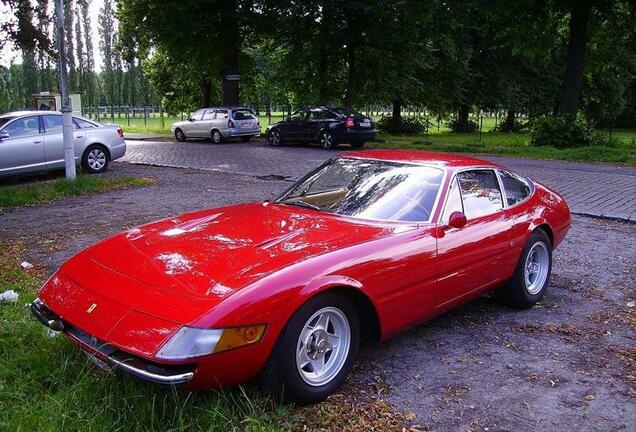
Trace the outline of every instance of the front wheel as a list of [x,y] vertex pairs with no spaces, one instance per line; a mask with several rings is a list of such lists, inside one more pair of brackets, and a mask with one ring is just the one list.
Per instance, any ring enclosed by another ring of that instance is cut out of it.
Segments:
[[101,145],[97,144],[93,144],[86,149],[82,157],[82,167],[89,173],[93,174],[100,173],[104,172],[107,168],[109,162],[109,158],[107,150]]
[[326,293],[313,298],[306,303],[294,314],[281,334],[272,354],[261,375],[261,382],[264,387],[275,399],[293,403],[304,404],[319,402],[337,390],[351,370],[357,356],[360,337],[358,317],[355,310],[344,296],[333,293]]
[[320,143],[322,148],[330,150],[330,149],[334,149],[336,146],[335,138],[332,132],[328,131],[323,131],[320,135]]
[[496,291],[497,299],[505,305],[518,309],[528,308],[536,304],[544,295],[549,282],[552,264],[552,248],[550,239],[544,230],[538,229],[532,233],[523,250],[512,278]]
[[175,132],[175,139],[179,142],[183,142],[186,140],[186,136],[185,135],[181,129],[176,129]]

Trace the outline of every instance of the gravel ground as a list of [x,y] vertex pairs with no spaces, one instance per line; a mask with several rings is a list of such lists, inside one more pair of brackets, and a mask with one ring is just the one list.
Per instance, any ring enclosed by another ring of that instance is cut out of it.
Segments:
[[[548,294],[537,307],[526,311],[515,311],[499,306],[489,297],[483,297],[458,310],[415,328],[380,345],[365,347],[349,388],[357,388],[355,382],[368,385],[419,425],[438,431],[561,430],[633,430],[636,423],[636,291],[636,225],[575,216],[570,234],[555,254],[553,276]],[[207,171],[130,165],[114,162],[108,175],[130,175],[155,178],[157,185],[70,198],[47,204],[10,210],[0,214],[0,238],[6,242],[23,242],[27,247],[25,259],[51,272],[71,255],[98,240],[123,229],[175,214],[227,204],[267,198],[280,193],[289,183]]]

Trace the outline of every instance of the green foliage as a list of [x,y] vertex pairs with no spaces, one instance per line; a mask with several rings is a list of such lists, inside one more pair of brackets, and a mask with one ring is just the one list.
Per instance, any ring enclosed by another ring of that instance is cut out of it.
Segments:
[[115,189],[121,189],[129,187],[142,186],[146,186],[153,183],[153,179],[141,178],[137,178],[128,176],[114,177],[102,177],[94,175],[80,174],[75,181],[70,181],[65,179],[61,179],[45,182],[37,183],[26,186],[9,186],[0,188],[0,208],[34,204],[56,200],[65,197],[89,193],[100,193]]
[[471,133],[478,129],[478,125],[475,121],[468,119],[463,120],[459,117],[455,117],[448,122],[448,126],[453,132],[460,133]]
[[530,128],[532,145],[537,146],[550,146],[559,149],[581,147],[602,144],[603,138],[599,135],[595,133],[591,124],[580,115],[574,121],[571,117],[563,115],[556,116],[543,116],[533,120]]
[[382,116],[377,122],[377,126],[382,131],[391,134],[417,134],[424,133],[426,130],[425,120],[413,117],[402,117],[400,122],[394,121],[392,116],[388,115],[386,116]]

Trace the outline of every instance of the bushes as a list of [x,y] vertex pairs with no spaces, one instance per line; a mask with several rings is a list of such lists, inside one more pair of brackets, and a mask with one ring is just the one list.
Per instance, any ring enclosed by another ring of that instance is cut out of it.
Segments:
[[580,116],[574,121],[570,118],[566,116],[542,116],[533,121],[530,129],[532,146],[551,146],[559,149],[599,145],[603,144],[604,139],[599,135],[595,133],[591,124]]
[[418,134],[426,132],[426,126],[425,122],[417,118],[407,117],[402,117],[399,123],[394,121],[392,116],[382,116],[377,122],[377,127],[384,132],[392,134]]
[[459,118],[455,118],[449,121],[448,126],[453,132],[460,133],[470,133],[475,132],[478,128],[478,123],[469,119],[463,120]]

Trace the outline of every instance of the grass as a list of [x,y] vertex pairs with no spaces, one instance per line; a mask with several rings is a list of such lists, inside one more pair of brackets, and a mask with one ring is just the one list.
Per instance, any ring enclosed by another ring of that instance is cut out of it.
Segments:
[[106,375],[89,362],[87,357],[63,336],[50,337],[43,332],[43,328],[30,314],[23,304],[34,299],[43,279],[37,269],[23,270],[18,264],[24,248],[17,245],[0,244],[0,293],[12,288],[20,295],[17,303],[0,303],[0,430],[15,431],[171,431],[276,431],[288,426],[289,408],[275,405],[270,401],[250,390],[238,389],[221,393],[214,392],[196,393],[163,388],[136,380],[121,373]]
[[115,189],[149,185],[155,183],[152,179],[127,176],[111,177],[103,177],[85,174],[78,174],[76,181],[69,181],[65,179],[58,179],[50,181],[39,182],[24,186],[10,186],[0,187],[0,208],[35,204],[52,201],[70,196],[92,193],[100,193]]
[[413,136],[381,134],[377,140],[367,145],[372,148],[394,148],[466,153],[473,153],[495,155],[525,157],[525,158],[576,161],[592,161],[618,163],[636,164],[636,131],[628,130],[613,132],[611,146],[594,146],[566,149],[558,149],[551,147],[535,147],[531,145],[529,136],[522,133],[511,133],[487,132],[483,133],[480,141],[478,133],[462,134],[447,132],[435,134]]

